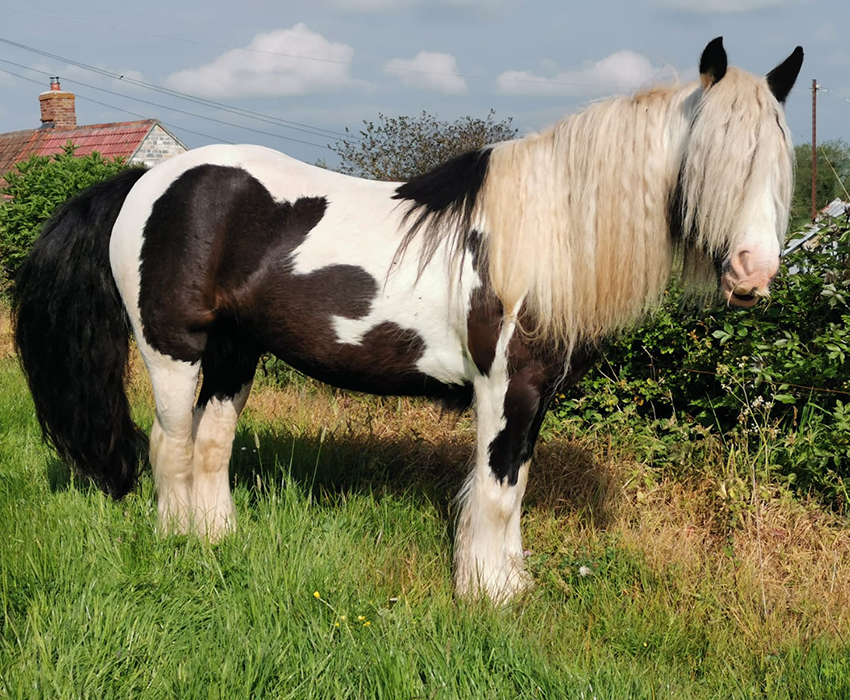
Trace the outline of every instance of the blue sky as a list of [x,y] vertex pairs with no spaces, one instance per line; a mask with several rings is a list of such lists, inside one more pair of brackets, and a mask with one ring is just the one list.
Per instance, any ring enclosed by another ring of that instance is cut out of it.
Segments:
[[[0,42],[0,68],[37,81],[31,82],[0,71],[0,132],[39,126],[37,94],[47,87],[49,74],[60,75],[63,88],[76,93],[78,121],[85,124],[136,119],[119,108],[164,121],[191,147],[219,140],[265,144],[311,162],[319,158],[334,159],[325,147],[345,126],[357,130],[364,119],[426,111],[448,120],[464,115],[483,116],[493,107],[498,118],[511,117],[522,133],[537,129],[597,99],[677,75],[694,78],[699,54],[709,40],[722,34],[731,63],[760,74],[768,71],[801,44],[807,54],[797,86],[788,101],[788,117],[796,143],[810,140],[812,78],[830,91],[819,93],[818,139],[850,138],[850,46],[845,39],[850,10],[847,0],[635,0],[631,2],[535,2],[512,0],[301,0],[274,2],[119,3],[103,0],[7,4],[0,0],[0,37],[55,55],[51,58]],[[268,115],[274,123],[259,121],[147,90],[127,79],[149,83]],[[126,77],[122,81],[69,63],[68,59]],[[290,120],[319,133],[308,133],[284,127],[278,119]],[[199,116],[169,111],[170,106]],[[159,103],[161,108],[130,99]]]

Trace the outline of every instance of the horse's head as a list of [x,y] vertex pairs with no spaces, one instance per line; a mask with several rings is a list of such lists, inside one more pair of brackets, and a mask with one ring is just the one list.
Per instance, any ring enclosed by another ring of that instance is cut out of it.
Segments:
[[719,269],[721,290],[728,304],[747,307],[754,305],[760,297],[767,297],[769,285],[779,268],[780,248],[786,231],[793,188],[793,151],[783,107],[802,65],[803,50],[799,47],[782,63],[762,78],[728,66],[721,38],[709,43],[702,55],[700,69],[702,90],[682,164],[683,216],[688,238],[716,262]]

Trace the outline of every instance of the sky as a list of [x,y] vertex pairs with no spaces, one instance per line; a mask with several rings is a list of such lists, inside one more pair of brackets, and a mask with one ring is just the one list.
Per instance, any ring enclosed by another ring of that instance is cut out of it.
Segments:
[[[189,147],[224,141],[267,145],[309,162],[337,160],[329,148],[347,127],[357,134],[364,120],[425,111],[447,121],[463,116],[484,117],[494,108],[497,120],[510,117],[521,134],[537,130],[607,95],[628,93],[656,82],[694,79],[701,50],[715,36],[723,36],[730,64],[764,75],[801,44],[806,56],[798,82],[787,103],[787,116],[796,143],[811,139],[812,78],[818,80],[818,140],[850,138],[850,46],[846,39],[850,5],[846,0],[596,0],[588,2],[509,0],[304,0],[183,3],[154,0],[138,3],[91,0],[6,3],[0,0],[0,133],[39,126],[38,93],[47,89],[50,75],[60,76],[62,88],[77,94],[77,120],[81,124],[158,118]],[[220,105],[255,113],[255,118],[223,109]],[[168,94],[149,89],[146,84],[165,88]],[[207,102],[190,101],[179,95],[191,95]]]

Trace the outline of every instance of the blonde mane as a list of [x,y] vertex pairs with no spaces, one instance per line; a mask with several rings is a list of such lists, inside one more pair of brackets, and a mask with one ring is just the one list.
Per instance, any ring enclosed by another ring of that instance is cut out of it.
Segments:
[[[677,242],[671,232],[671,217],[681,216],[687,275],[694,279],[715,278],[713,259],[726,253],[732,245],[736,219],[751,200],[752,183],[771,178],[775,194],[779,237],[784,236],[793,179],[790,137],[781,108],[764,80],[731,67],[725,78],[705,91],[697,84],[651,90],[595,104],[543,132],[494,146],[477,208],[476,222],[486,234],[491,285],[507,310],[522,307],[521,324],[527,336],[571,349],[581,342],[592,342],[635,321],[656,301],[668,281]],[[682,212],[671,211],[678,186]]]

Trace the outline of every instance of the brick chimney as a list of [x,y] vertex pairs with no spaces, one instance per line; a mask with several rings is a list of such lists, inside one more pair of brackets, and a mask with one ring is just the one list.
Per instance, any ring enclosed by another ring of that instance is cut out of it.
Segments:
[[75,102],[75,95],[69,92],[63,91],[60,86],[58,77],[52,77],[49,91],[40,94],[39,99],[41,110],[41,119],[43,128],[72,128],[76,126]]

